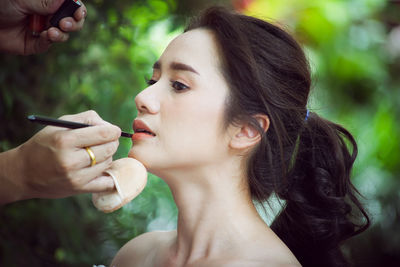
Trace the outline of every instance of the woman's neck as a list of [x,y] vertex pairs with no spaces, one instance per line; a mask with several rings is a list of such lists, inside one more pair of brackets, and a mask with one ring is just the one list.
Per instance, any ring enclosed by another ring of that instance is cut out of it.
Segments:
[[169,258],[177,265],[186,265],[201,259],[211,259],[227,250],[231,252],[236,249],[235,244],[241,244],[248,240],[256,240],[260,235],[260,231],[270,231],[258,214],[251,200],[249,189],[243,181],[243,177],[239,176],[240,171],[233,173],[225,172],[221,173],[221,165],[214,168],[207,167],[206,171],[199,170],[195,173],[175,175],[172,179],[167,180],[172,192],[179,211],[177,233],[177,237],[171,246]]

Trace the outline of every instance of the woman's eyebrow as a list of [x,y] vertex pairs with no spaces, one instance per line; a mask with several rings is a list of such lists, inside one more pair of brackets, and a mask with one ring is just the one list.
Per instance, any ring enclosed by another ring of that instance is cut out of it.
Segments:
[[[198,75],[200,75],[194,68],[190,66],[183,63],[176,62],[172,62],[170,65],[170,68],[174,70],[187,71],[193,72],[194,73]],[[161,62],[158,61],[154,63],[153,68],[153,69],[157,69],[160,70],[161,68]]]

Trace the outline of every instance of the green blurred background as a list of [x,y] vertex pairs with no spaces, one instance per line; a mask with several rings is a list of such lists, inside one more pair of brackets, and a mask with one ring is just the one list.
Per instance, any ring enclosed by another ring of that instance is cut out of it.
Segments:
[[[162,0],[87,0],[88,17],[83,30],[72,34],[69,42],[54,45],[46,54],[31,56],[0,55],[0,151],[4,151],[23,143],[41,128],[26,121],[26,114],[38,114],[56,117],[92,109],[97,111],[103,118],[120,126],[123,130],[131,131],[131,122],[136,115],[134,96],[145,87],[145,77],[150,78],[152,65],[172,38],[181,32],[188,17],[205,7],[216,3],[232,7],[241,12],[274,21],[285,26],[305,48],[312,67],[314,81],[310,109],[348,128],[354,135],[359,145],[359,154],[353,174],[353,181],[360,190],[373,220],[372,228],[346,243],[344,249],[355,266],[400,266],[400,122],[400,1],[376,0],[226,0],[215,1]],[[0,266],[91,266],[95,264],[107,264],[123,244],[140,233],[158,229],[168,230],[175,228],[177,211],[168,188],[159,178],[150,175],[148,185],[141,195],[120,210],[110,214],[99,213],[92,205],[90,194],[57,200],[28,200],[0,207]],[[131,144],[130,140],[122,140],[115,159],[126,156]]]

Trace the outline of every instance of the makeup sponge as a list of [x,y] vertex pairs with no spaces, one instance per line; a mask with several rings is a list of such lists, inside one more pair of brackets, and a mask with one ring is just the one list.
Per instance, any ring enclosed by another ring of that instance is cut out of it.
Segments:
[[144,188],[147,182],[147,171],[142,163],[132,158],[122,158],[113,162],[110,168],[105,171],[105,173],[111,176],[114,181],[115,187],[114,191],[97,193],[92,193],[92,202],[97,209],[106,213],[112,212],[122,207],[136,197]]

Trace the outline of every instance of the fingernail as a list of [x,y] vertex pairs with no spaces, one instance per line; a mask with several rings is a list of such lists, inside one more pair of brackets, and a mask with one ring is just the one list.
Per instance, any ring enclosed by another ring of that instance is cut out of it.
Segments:
[[53,36],[54,38],[58,38],[60,34],[59,33],[57,30],[55,31],[53,31]]
[[72,23],[68,21],[67,20],[64,24],[64,28],[68,29],[72,27]]
[[82,13],[83,18],[85,18],[87,13],[85,12],[87,11],[83,10]]

